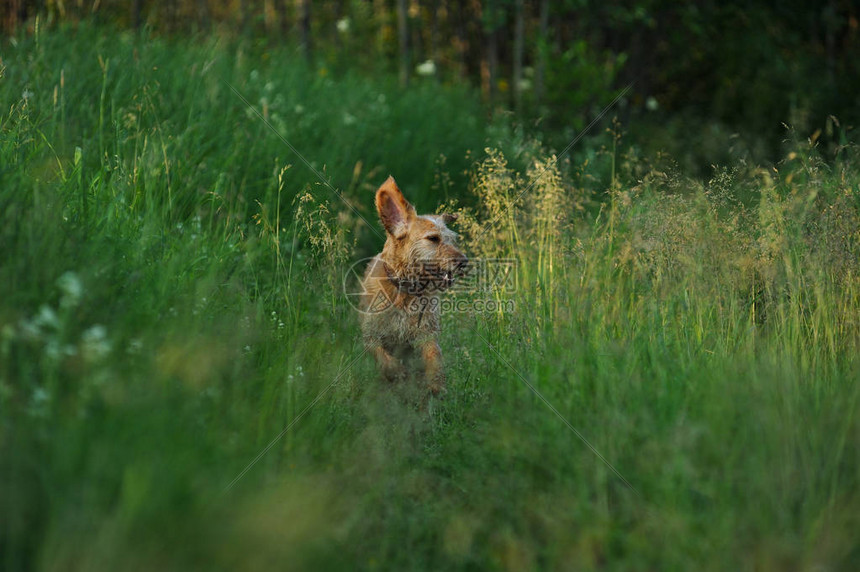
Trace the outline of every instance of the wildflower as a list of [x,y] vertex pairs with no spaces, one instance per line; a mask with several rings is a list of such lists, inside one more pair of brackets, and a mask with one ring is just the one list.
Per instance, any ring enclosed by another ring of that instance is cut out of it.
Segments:
[[82,296],[83,287],[80,279],[75,272],[68,271],[59,277],[56,283],[62,294],[60,305],[64,308],[71,308],[78,305]]
[[107,356],[111,349],[110,341],[107,338],[107,331],[105,327],[101,325],[95,325],[83,332],[81,339],[81,353],[85,360],[89,362],[95,362],[100,360]]
[[61,358],[75,356],[77,353],[77,347],[68,344],[64,345],[60,344],[58,340],[52,339],[47,342],[44,351],[46,356],[51,360],[55,362],[59,361]]
[[38,314],[33,321],[36,326],[40,328],[43,327],[48,327],[52,329],[59,329],[59,320],[56,314],[52,308],[46,305],[42,305],[39,310]]
[[521,92],[522,91],[527,91],[531,89],[532,88],[532,84],[531,80],[527,78],[519,79],[518,86]]
[[648,111],[656,111],[659,106],[657,99],[650,95],[645,102],[645,106]]
[[344,34],[348,32],[350,27],[350,22],[349,18],[343,18],[338,20],[336,24],[337,29],[339,33],[344,33]]
[[25,102],[32,98],[34,94],[34,92],[33,91],[29,89],[25,89],[22,93],[22,98]]
[[50,399],[50,394],[45,389],[41,387],[37,387],[34,391],[32,397],[33,403],[36,405],[40,405],[49,401]]
[[416,74],[423,76],[433,76],[436,72],[436,68],[435,64],[433,60],[428,60],[416,66]]
[[52,361],[56,362],[60,358],[62,353],[60,345],[55,339],[51,339],[46,343],[44,350],[45,355]]
[[36,387],[32,394],[28,413],[35,418],[44,418],[48,416],[50,403],[52,399],[51,394],[45,389],[41,387]]
[[136,114],[132,112],[127,112],[123,117],[123,126],[127,129],[132,129],[138,123],[138,118]]

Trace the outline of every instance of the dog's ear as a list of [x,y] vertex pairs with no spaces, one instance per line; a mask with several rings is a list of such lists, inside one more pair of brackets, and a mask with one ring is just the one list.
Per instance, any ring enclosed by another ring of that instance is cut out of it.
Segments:
[[443,222],[447,225],[457,220],[459,217],[458,213],[442,213],[441,215]]
[[396,183],[393,177],[389,177],[378,190],[376,194],[376,206],[381,221],[387,232],[396,238],[405,236],[407,229],[407,224],[417,215],[414,207],[408,203]]

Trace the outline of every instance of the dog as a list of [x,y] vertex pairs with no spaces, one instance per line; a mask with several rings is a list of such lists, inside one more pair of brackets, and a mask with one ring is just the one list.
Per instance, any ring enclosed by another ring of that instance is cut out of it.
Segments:
[[361,326],[365,347],[374,357],[384,379],[394,382],[406,379],[416,370],[411,365],[418,361],[421,377],[432,395],[444,394],[446,383],[438,337],[440,329],[440,294],[449,288],[456,278],[465,274],[469,261],[456,245],[457,234],[446,226],[457,219],[457,214],[418,215],[414,207],[407,201],[393,178],[389,177],[377,191],[375,199],[376,209],[387,236],[382,252],[371,260],[362,279]]

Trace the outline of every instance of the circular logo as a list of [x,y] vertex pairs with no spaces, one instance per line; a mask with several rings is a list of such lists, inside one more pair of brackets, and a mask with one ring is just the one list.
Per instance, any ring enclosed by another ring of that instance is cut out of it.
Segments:
[[376,286],[375,282],[388,278],[371,277],[365,280],[364,275],[368,266],[374,262],[375,256],[355,261],[344,274],[343,283],[343,292],[349,304],[357,311],[364,314],[372,314],[381,312],[389,308],[392,304],[381,287]]

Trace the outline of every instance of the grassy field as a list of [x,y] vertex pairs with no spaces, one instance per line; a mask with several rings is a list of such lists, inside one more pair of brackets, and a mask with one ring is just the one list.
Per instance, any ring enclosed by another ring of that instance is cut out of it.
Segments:
[[[860,155],[853,146],[825,154],[810,141],[797,140],[773,168],[740,163],[716,168],[710,181],[688,180],[663,159],[643,159],[617,126],[559,160],[501,120],[488,120],[474,94],[426,81],[401,91],[390,78],[353,76],[305,66],[287,50],[209,40],[174,43],[84,29],[3,43],[0,88],[0,559],[5,570],[531,569],[612,570],[856,570],[860,560]],[[489,293],[515,305],[502,311],[445,314],[442,343],[449,374],[448,397],[421,410],[380,382],[359,341],[357,316],[342,290],[349,265],[381,248],[371,194],[390,172],[422,211],[444,203],[460,210],[464,250],[474,258],[512,260],[517,286]],[[332,186],[326,186],[256,114],[264,117]]]

